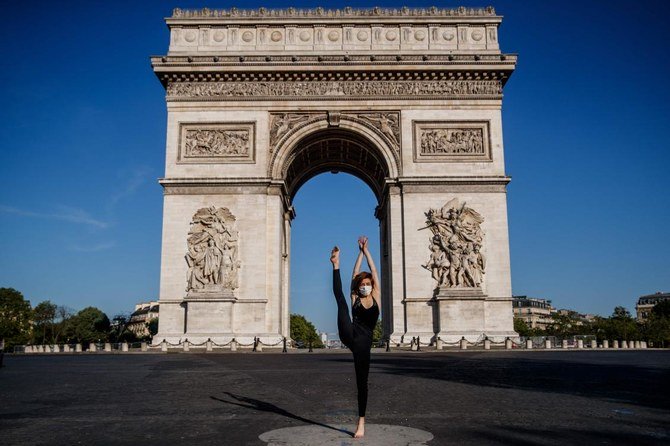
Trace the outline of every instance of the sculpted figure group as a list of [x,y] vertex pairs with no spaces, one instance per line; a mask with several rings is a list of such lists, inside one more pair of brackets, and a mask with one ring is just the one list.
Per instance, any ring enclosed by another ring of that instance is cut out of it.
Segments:
[[427,218],[426,227],[431,229],[433,235],[430,239],[429,248],[431,252],[429,260],[423,267],[432,272],[432,276],[438,283],[438,287],[455,288],[473,288],[481,286],[485,269],[485,257],[481,251],[483,238],[483,232],[480,226],[483,220],[480,214],[466,206],[465,202],[461,205],[455,197],[440,209],[431,209],[425,213]]
[[208,208],[202,208],[197,211],[193,218],[187,240],[188,252],[185,257],[188,265],[187,282],[186,292],[229,290],[238,289],[238,271],[240,263],[237,257],[238,251],[238,231],[234,228],[235,218],[227,208],[217,208],[213,206]]

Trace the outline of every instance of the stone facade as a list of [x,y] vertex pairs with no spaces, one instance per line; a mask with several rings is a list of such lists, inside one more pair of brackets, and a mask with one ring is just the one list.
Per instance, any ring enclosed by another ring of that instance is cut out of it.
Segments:
[[[291,202],[297,190],[314,175],[336,169],[359,176],[376,193],[381,237],[382,312],[384,335],[394,342],[406,342],[412,338],[454,340],[514,336],[507,222],[506,193],[501,113],[503,87],[516,66],[516,56],[500,53],[496,31],[502,19],[491,9],[386,9],[288,10],[177,10],[167,21],[171,35],[168,54],[151,58],[153,69],[165,88],[168,113],[164,197],[163,234],[160,293],[161,315],[157,340],[224,343],[234,337],[244,344],[257,335],[270,344],[289,333],[291,220],[296,216]],[[471,217],[447,224],[451,229],[443,231],[445,250],[438,271],[455,270],[465,286],[441,287],[426,264],[431,253],[432,235],[426,228],[426,212],[451,202],[466,206],[476,214],[481,241],[472,241]],[[236,287],[192,294],[186,290],[189,278],[207,273],[213,290],[215,273],[230,264],[227,225],[210,222],[192,244],[194,216],[202,209],[225,209],[235,218]]]

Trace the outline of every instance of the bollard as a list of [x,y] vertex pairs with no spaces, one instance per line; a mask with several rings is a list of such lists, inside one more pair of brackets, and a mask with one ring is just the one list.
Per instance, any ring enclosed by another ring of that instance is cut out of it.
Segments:
[[617,349],[619,348],[619,344],[618,340],[613,340],[613,344],[612,347],[613,349]]
[[417,349],[416,342],[416,338],[414,337],[413,336],[410,346],[411,351],[416,351]]
[[141,342],[141,350],[142,352],[146,352],[148,351],[148,347],[147,342]]
[[91,352],[95,352],[97,351],[97,347],[95,343],[90,343],[89,346],[89,351]]
[[[436,343],[436,349],[438,350],[442,350],[443,348],[443,341],[442,339],[438,337]],[[388,347],[388,343],[387,341],[387,345]]]
[[526,349],[531,349],[533,348],[533,344],[532,340],[528,339],[526,341]]
[[590,342],[590,346],[592,349],[596,349],[597,347],[597,341],[595,340],[591,340]]
[[562,342],[562,349],[567,349],[568,347],[568,341],[565,339],[563,339]]
[[628,344],[627,340],[622,340],[621,343],[621,348],[624,349],[628,349]]
[[168,348],[167,341],[164,339],[161,344],[161,351],[163,352],[167,352],[168,350]]
[[206,351],[208,352],[212,352],[213,350],[212,342],[211,339],[208,339],[206,342]]
[[252,348],[252,352],[254,352],[256,351],[258,342],[257,337],[254,336]]
[[77,343],[75,346],[75,352],[79,352],[79,353],[83,351],[82,345],[81,343]]
[[634,348],[638,349],[641,348],[640,345],[640,341],[636,341],[638,340],[634,341]]
[[509,350],[513,348],[512,340],[508,337],[505,340],[505,349]]
[[311,339],[309,342],[309,347],[308,352],[313,352]]
[[460,341],[460,349],[462,350],[466,350],[467,348],[467,339],[466,341],[465,337],[462,337]]
[[648,348],[647,345],[647,341],[641,341],[641,348],[644,349]]
[[230,344],[231,352],[236,352],[237,350],[237,342],[233,337]]
[[602,347],[604,349],[608,349],[609,347],[609,341],[607,340],[603,340]]
[[124,352],[128,352],[129,350],[129,346],[127,342],[123,342],[121,345],[121,351]]
[[490,350],[491,348],[491,342],[489,338],[488,337],[484,339],[484,349],[486,350]]
[[31,345],[27,345],[24,350],[24,353],[32,353],[33,351],[32,352],[32,347]]
[[386,340],[386,352],[389,352],[390,350],[390,340]]
[[583,341],[582,339],[578,339],[577,342],[577,348],[579,349],[583,349],[584,347]]
[[107,352],[111,352],[112,350],[111,343],[105,343],[104,346],[104,351]]
[[183,350],[184,352],[188,352],[190,348],[190,344],[187,338],[183,342]]
[[417,346],[416,350],[419,351],[421,350],[420,343],[420,338],[421,337],[417,336]]
[[63,352],[68,353],[72,350],[71,349],[69,345],[68,344],[64,344],[63,347]]
[[[262,348],[262,343],[260,337],[259,337],[257,341],[256,351],[258,352],[262,352],[263,346]],[[311,343],[310,344],[311,346]]]
[[283,347],[282,351],[283,353],[287,353],[287,340],[285,336],[283,339]]
[[52,348],[52,351],[55,353],[59,353],[60,351],[60,346],[56,344],[54,344]]
[[546,340],[545,338],[545,349],[551,349],[551,340],[547,338]]

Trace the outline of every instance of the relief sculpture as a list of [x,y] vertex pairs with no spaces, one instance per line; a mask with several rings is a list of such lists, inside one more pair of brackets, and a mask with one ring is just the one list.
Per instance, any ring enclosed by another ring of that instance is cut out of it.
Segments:
[[200,293],[212,293],[229,294],[238,287],[238,272],[240,265],[238,258],[238,232],[235,227],[235,216],[226,208],[213,207],[199,209],[193,217],[187,239],[188,251],[185,257],[188,266],[186,291],[191,295],[196,295]]
[[250,136],[248,130],[243,129],[239,130],[205,129],[188,129],[185,134],[184,155],[188,157],[239,156],[248,156],[250,148]]
[[471,154],[484,154],[484,142],[483,129],[479,128],[475,129],[460,129],[456,128],[450,129],[438,129],[424,130],[421,135],[420,146],[420,152],[422,155],[441,154],[456,154],[460,153]]
[[422,266],[431,272],[433,277],[437,282],[439,288],[477,288],[481,287],[486,264],[484,255],[481,251],[484,234],[480,226],[483,220],[480,214],[467,206],[464,201],[461,205],[458,199],[454,198],[448,202],[440,209],[431,209],[425,213],[427,218],[426,225],[423,229],[429,228],[433,234],[429,243],[430,255],[429,260]]

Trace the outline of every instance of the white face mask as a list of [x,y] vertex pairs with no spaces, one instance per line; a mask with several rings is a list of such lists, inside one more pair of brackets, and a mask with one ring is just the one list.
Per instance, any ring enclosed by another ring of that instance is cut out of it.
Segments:
[[364,296],[368,296],[371,292],[372,290],[372,286],[369,285],[365,286],[359,287],[359,293]]

